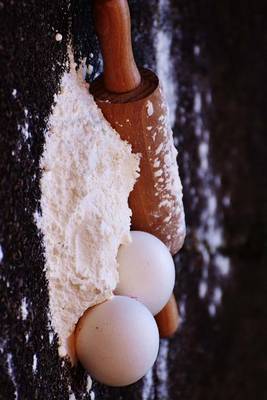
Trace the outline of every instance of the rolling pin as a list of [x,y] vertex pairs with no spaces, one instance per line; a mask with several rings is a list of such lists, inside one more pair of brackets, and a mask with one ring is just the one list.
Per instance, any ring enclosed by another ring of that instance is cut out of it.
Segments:
[[[132,49],[130,15],[127,0],[95,0],[94,7],[95,25],[101,48],[104,64],[104,73],[90,85],[90,91],[106,119],[119,134],[122,139],[127,141],[131,144],[133,152],[141,154],[140,167],[140,176],[134,188],[129,197],[129,205],[132,211],[132,229],[151,233],[160,239],[174,255],[183,245],[185,234],[185,224],[182,200],[182,190],[176,160],[177,153],[173,143],[172,131],[168,123],[167,106],[157,76],[150,70],[142,68],[138,69],[135,62]],[[179,320],[176,301],[173,296],[156,318],[161,336],[167,337],[172,335],[177,328]]]

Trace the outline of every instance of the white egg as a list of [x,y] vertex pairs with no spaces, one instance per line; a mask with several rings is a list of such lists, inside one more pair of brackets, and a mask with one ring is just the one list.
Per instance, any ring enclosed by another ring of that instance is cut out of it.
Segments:
[[123,296],[114,296],[113,298],[88,310],[80,320],[77,326],[75,335],[76,339],[76,350],[78,358],[90,375],[100,382],[112,386],[125,386],[135,382],[144,376],[148,370],[152,367],[156,359],[159,347],[159,334],[157,326],[153,317],[145,306],[133,299]]
[[175,269],[172,257],[167,247],[157,238],[151,234],[139,231],[131,231],[132,242],[126,245],[122,245],[119,249],[117,258],[119,266],[119,282],[116,288],[115,293],[120,295],[124,295],[135,298],[146,306],[150,310],[153,315],[157,314],[167,303],[173,290],[175,281]]

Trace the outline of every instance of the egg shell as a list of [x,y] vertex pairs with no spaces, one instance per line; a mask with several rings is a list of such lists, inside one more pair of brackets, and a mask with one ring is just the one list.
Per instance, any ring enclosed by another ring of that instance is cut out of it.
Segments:
[[152,315],[145,306],[133,299],[123,296],[114,296],[113,298],[88,310],[80,320],[77,326],[75,335],[76,339],[76,349],[78,358],[84,367],[92,377],[104,384],[111,386],[125,386],[135,382],[142,378],[153,365],[157,357],[159,346],[159,335],[156,323]]
[[175,280],[175,269],[172,257],[168,249],[163,242],[154,236],[148,233],[140,231],[131,231],[132,242],[126,245],[122,245],[119,249],[117,259],[119,266],[119,282],[115,291],[116,294],[128,296],[136,299],[144,304],[151,312],[154,315],[161,311],[168,301],[173,291]]

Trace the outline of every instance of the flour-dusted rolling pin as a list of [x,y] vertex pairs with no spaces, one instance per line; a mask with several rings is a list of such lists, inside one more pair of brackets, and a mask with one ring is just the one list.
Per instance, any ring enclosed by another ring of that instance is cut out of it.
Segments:
[[[172,131],[168,123],[167,109],[161,88],[157,76],[149,70],[143,69],[138,70],[132,53],[130,18],[127,0],[95,0],[95,24],[101,46],[104,63],[104,73],[91,84],[90,90],[104,115],[114,129],[120,134],[121,138],[128,141],[132,146],[133,152],[141,154],[140,171],[140,176],[129,198],[129,204],[132,211],[132,229],[148,232],[156,236],[163,241],[174,255],[181,247],[185,236],[185,228],[184,213],[182,201],[182,189],[178,173],[176,158],[177,153],[173,143]],[[158,319],[160,333],[164,332],[164,336],[169,336],[173,334],[178,324],[178,315],[176,302],[172,299],[161,312],[161,318]],[[171,317],[172,321],[166,322]],[[172,329],[166,329],[167,325]],[[164,322],[164,327],[160,326]]]

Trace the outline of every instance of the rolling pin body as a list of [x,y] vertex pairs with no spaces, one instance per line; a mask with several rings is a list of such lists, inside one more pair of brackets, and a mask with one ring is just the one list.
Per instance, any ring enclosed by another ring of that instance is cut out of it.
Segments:
[[173,143],[172,132],[168,124],[167,110],[158,79],[152,71],[142,69],[141,74],[142,80],[140,85],[131,92],[123,94],[112,94],[106,90],[103,77],[101,77],[92,84],[90,89],[105,117],[119,134],[121,138],[129,142],[132,146],[133,152],[141,154],[140,169],[140,176],[129,198],[129,204],[132,211],[132,229],[148,232],[156,236],[166,244],[173,255],[182,247],[185,234],[184,212],[182,202],[182,190],[176,160],[177,153]]

